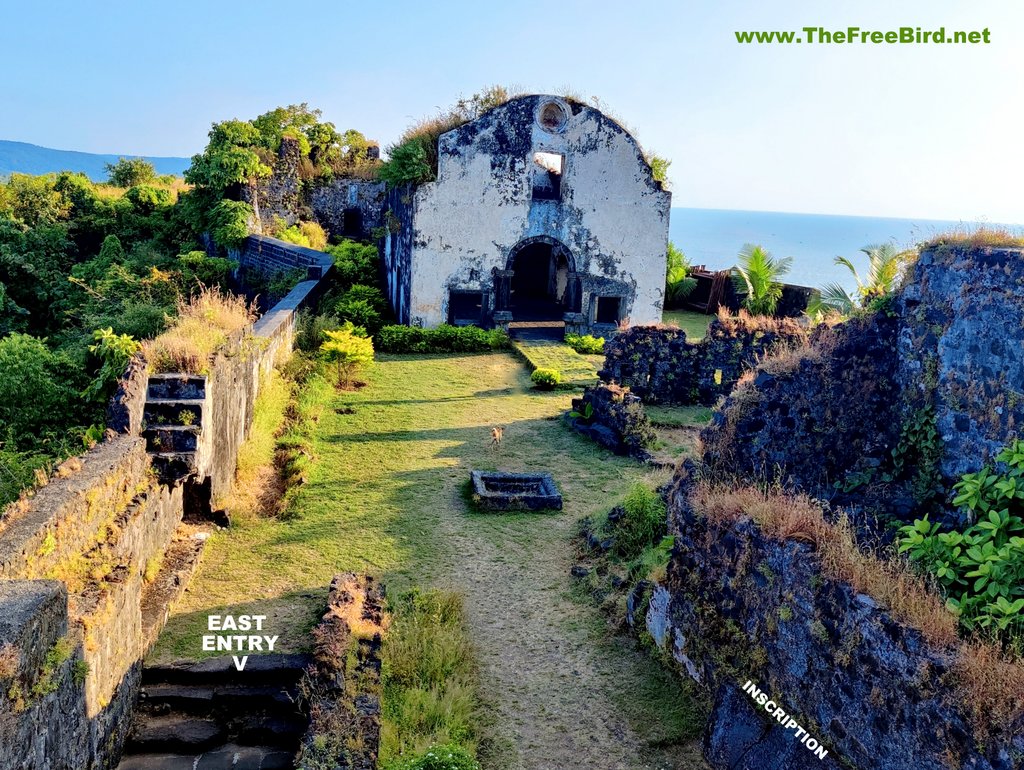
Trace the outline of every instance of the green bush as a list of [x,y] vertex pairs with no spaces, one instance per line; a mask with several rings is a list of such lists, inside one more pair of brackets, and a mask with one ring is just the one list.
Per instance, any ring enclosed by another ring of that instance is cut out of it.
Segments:
[[378,282],[379,255],[376,246],[352,240],[344,240],[338,244],[326,247],[326,252],[332,256],[334,261],[334,278],[342,288],[346,289],[356,284],[373,285]]
[[566,334],[564,340],[566,344],[578,353],[595,355],[604,354],[605,339],[602,337],[596,337],[589,335]]
[[387,309],[387,302],[383,294],[378,288],[362,284],[355,284],[349,288],[335,304],[333,308],[334,314],[344,321],[350,321],[356,325],[364,327],[372,334],[377,332],[381,327],[384,314]]
[[326,339],[326,331],[338,330],[342,324],[341,319],[333,315],[315,314],[308,310],[301,310],[297,316],[294,337],[294,345],[298,350],[309,353],[319,351],[321,345]]
[[533,371],[531,375],[531,380],[538,389],[545,390],[551,390],[561,383],[562,379],[561,373],[557,369],[543,368],[538,368]]
[[68,359],[51,351],[42,340],[24,334],[12,334],[0,340],[0,439],[8,449],[23,450],[39,447],[47,434],[63,430],[74,421],[81,387],[75,388],[74,382],[85,375],[80,370],[75,378],[74,365]]
[[480,765],[468,751],[456,745],[435,746],[420,754],[405,761],[394,763],[387,770],[480,770]]
[[366,337],[364,331],[356,327],[350,322],[346,322],[338,329],[323,332],[327,340],[320,345],[320,356],[328,363],[335,365],[339,387],[347,388],[351,383],[353,375],[361,367],[373,362],[374,350],[372,340]]
[[664,535],[666,523],[666,505],[658,494],[640,482],[635,482],[631,487],[622,505],[623,515],[614,525],[615,552],[624,559],[634,559]]
[[391,325],[382,327],[376,337],[378,350],[390,353],[458,353],[485,352],[509,348],[510,342],[507,333],[500,329],[486,330],[473,326],[456,327],[449,325],[442,325],[432,329],[399,325]]
[[112,328],[94,330],[92,337],[95,343],[89,346],[89,351],[100,363],[94,379],[82,393],[82,397],[97,400],[104,400],[110,395],[114,385],[124,372],[130,359],[140,350],[141,344],[130,336],[114,334]]
[[947,597],[947,605],[959,618],[962,625],[969,630],[978,630],[1019,650],[1024,647],[1024,493],[1024,440],[1016,440],[995,458],[1004,470],[987,467],[976,473],[966,473],[954,487],[956,494],[954,504],[964,507],[976,523],[961,531],[941,531],[941,525],[929,521],[927,516],[901,528],[899,551],[937,578]]

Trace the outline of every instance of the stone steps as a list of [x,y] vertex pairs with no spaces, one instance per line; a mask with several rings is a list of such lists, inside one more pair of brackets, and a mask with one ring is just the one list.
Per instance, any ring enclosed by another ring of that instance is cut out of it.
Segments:
[[157,428],[172,425],[198,425],[202,424],[204,409],[206,405],[206,399],[188,399],[148,398],[145,405],[143,415],[144,423],[147,428]]
[[162,374],[151,374],[148,379],[147,400],[160,399],[193,399],[204,400],[206,393],[206,377],[202,375],[195,375],[175,373],[166,373]]
[[290,770],[294,767],[294,752],[266,746],[243,746],[228,743],[208,751],[195,754],[176,754],[156,753],[136,754],[126,757],[119,766],[119,770]]
[[309,722],[299,699],[300,681],[311,659],[308,655],[256,654],[249,656],[245,669],[238,672],[230,656],[145,668],[134,723],[119,770],[197,768],[294,768],[294,756]]
[[154,453],[193,453],[197,451],[200,429],[199,425],[163,425],[158,427],[148,427],[142,431],[142,435],[146,440],[147,451]]

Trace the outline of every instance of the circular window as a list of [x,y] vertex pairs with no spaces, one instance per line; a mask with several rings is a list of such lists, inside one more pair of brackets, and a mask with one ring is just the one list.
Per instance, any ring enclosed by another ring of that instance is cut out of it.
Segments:
[[544,104],[540,109],[538,117],[538,121],[541,127],[547,131],[552,132],[558,132],[564,127],[568,119],[568,115],[564,107],[557,102],[552,101]]

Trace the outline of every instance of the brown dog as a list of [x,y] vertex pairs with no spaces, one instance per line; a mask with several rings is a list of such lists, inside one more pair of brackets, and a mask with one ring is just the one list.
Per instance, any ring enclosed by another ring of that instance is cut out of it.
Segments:
[[502,427],[495,427],[491,429],[491,446],[496,447],[500,447],[502,441],[504,428]]

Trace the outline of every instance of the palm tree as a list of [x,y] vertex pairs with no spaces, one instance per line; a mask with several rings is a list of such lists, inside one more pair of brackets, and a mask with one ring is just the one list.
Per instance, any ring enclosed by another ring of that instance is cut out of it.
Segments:
[[792,257],[777,259],[759,245],[745,244],[738,255],[739,263],[733,270],[733,279],[737,292],[747,294],[743,304],[749,312],[755,315],[773,315],[783,291],[783,285],[779,279],[788,273],[792,264]]
[[852,296],[838,283],[830,283],[822,288],[813,307],[809,306],[808,312],[833,310],[845,316],[858,307],[866,307],[872,302],[887,296],[895,290],[904,268],[912,252],[908,251],[899,252],[893,245],[887,244],[865,246],[860,251],[868,256],[868,270],[866,276],[862,278],[853,263],[845,257],[837,256],[834,262],[847,268],[853,276],[858,286],[856,297]]
[[697,283],[696,279],[689,275],[690,266],[689,261],[683,252],[670,241],[667,246],[667,266],[665,295],[666,305],[675,304],[681,301],[695,289]]

